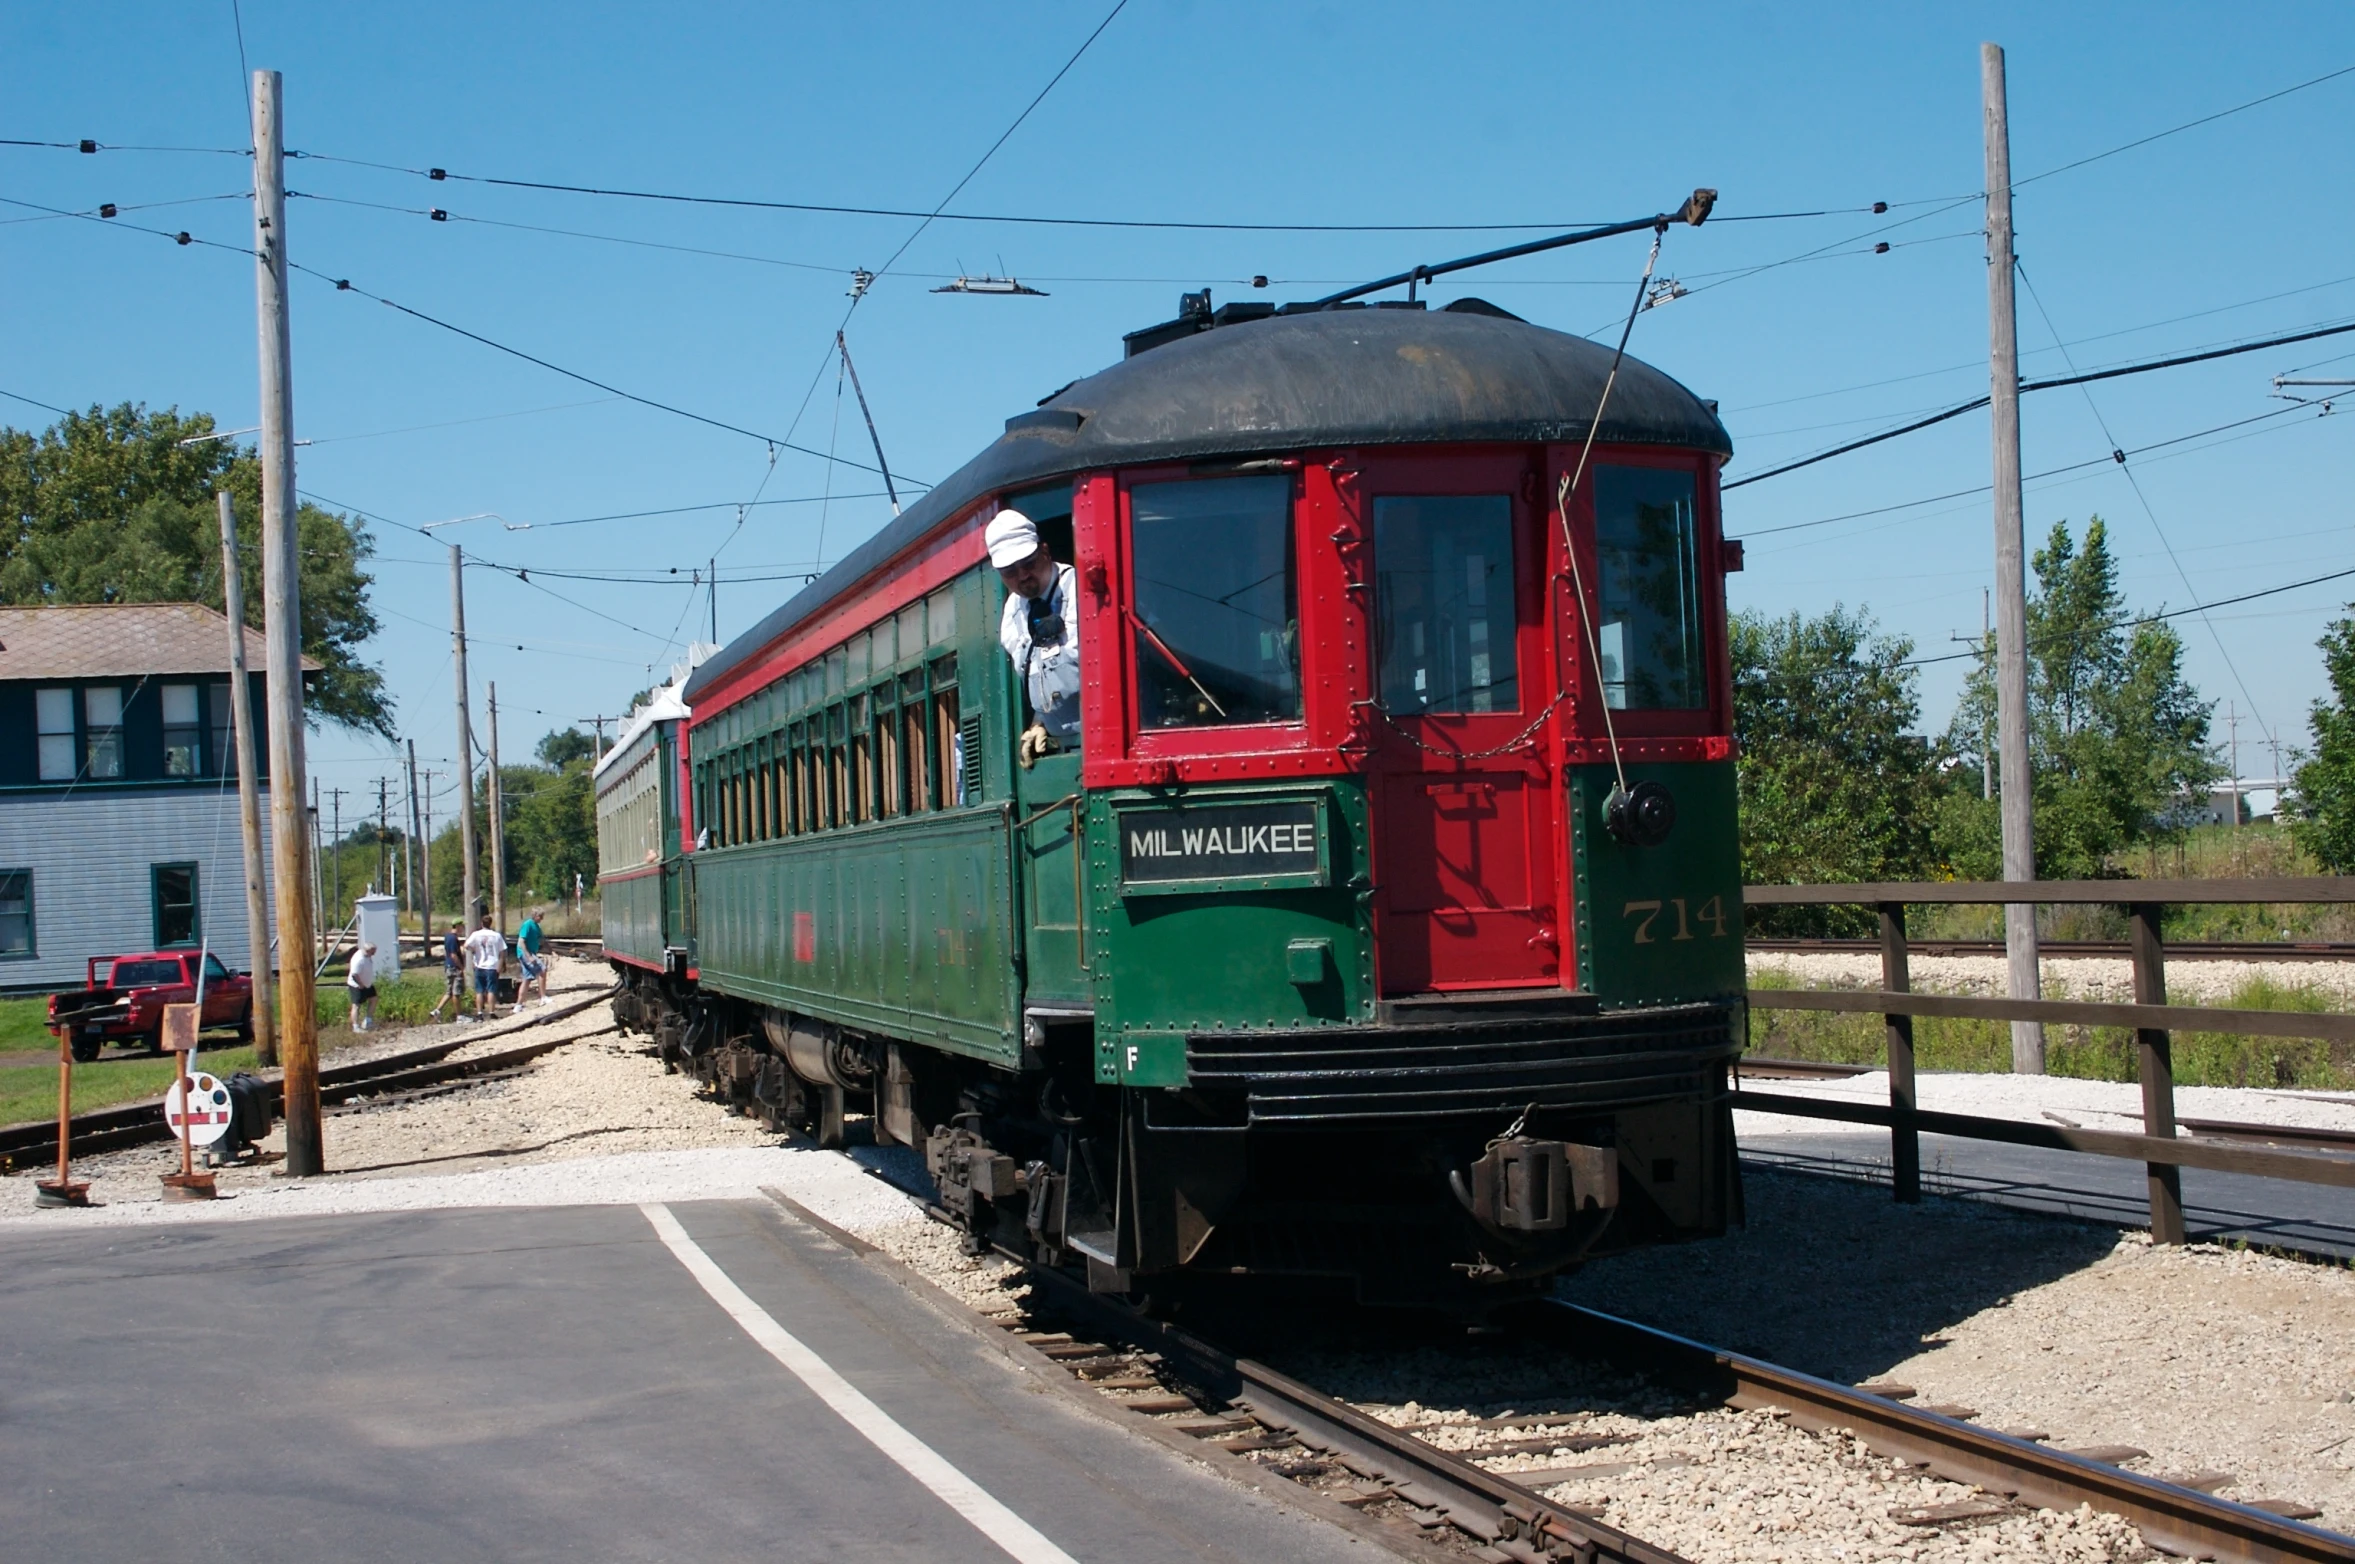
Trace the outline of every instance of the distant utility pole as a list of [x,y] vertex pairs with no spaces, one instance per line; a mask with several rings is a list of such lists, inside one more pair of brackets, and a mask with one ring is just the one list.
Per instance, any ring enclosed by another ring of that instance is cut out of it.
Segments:
[[2237,829],[2242,822],[2240,769],[2238,761],[2237,722],[2237,708],[2228,701],[2229,754],[2231,774],[2230,783],[2232,807],[2231,825]]
[[426,900],[430,894],[430,885],[426,886],[422,895],[416,878],[417,856],[421,840],[419,811],[418,774],[415,758],[414,739],[406,740],[408,795],[408,840],[405,846],[403,860],[410,910],[419,914],[421,931],[430,934],[426,912]]
[[272,1006],[271,935],[259,795],[254,763],[256,753],[245,639],[245,602],[232,496],[224,489],[217,494],[222,547],[224,609],[230,633],[230,680],[228,688],[232,717],[232,751],[227,759],[234,766],[239,798],[252,988],[251,1012],[257,1064],[275,1066],[277,1026]]
[[280,72],[264,70],[253,73],[254,206],[260,391],[259,395],[264,597],[274,859],[277,868],[281,1014],[280,1046],[288,1176],[306,1177],[324,1173],[314,991],[315,937],[311,898],[305,895],[310,859],[301,814],[306,770],[299,577],[300,559],[292,436],[291,364]]
[[[2023,498],[2020,459],[2019,382],[2014,289],[2015,273],[2004,51],[1998,44],[1982,44],[1983,115],[1989,288],[1997,662],[1996,683],[2003,877],[2012,882],[2034,881],[2033,794],[2028,724]],[[2041,998],[2036,906],[2024,903],[2005,906],[2010,996],[2016,999]],[[2046,1043],[2042,1022],[2012,1022],[2013,1072],[2043,1074]]]
[[343,888],[340,871],[340,850],[343,838],[340,826],[340,802],[346,791],[340,788],[326,790],[331,803],[333,824],[330,845],[332,880],[326,903],[326,916],[331,926],[340,927],[336,920],[340,917],[343,898]]
[[717,588],[716,555],[708,561],[709,570],[711,640],[716,646],[718,642],[717,625],[717,605],[716,598]]
[[502,780],[500,776],[498,712],[495,681],[486,686],[489,724],[488,770],[488,807],[491,862],[490,877],[493,923],[502,932],[506,930]]
[[390,845],[388,792],[391,780],[380,776],[378,780],[379,808],[377,816],[377,832],[379,847],[379,874],[386,885],[390,884]]
[[593,741],[592,769],[601,762],[603,752],[602,729],[609,722],[617,723],[622,719],[601,715],[578,720],[592,724],[594,736]]
[[422,882],[421,925],[428,937],[428,951],[431,947],[433,900],[433,884],[431,874],[431,844],[433,832],[431,806],[434,771],[429,768],[422,772],[423,789],[418,802],[422,817],[422,832],[420,842]]
[[460,546],[450,545],[453,656],[455,672],[458,757],[462,786],[458,809],[463,860],[463,879],[461,923],[471,928],[478,916],[480,892],[479,850],[474,826],[472,750],[462,574],[463,558]]

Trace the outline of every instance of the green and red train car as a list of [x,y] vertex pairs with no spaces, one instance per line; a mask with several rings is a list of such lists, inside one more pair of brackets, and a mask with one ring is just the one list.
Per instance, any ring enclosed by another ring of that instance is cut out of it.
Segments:
[[[1445,308],[1203,309],[1130,338],[1127,358],[1012,418],[992,446],[645,712],[598,771],[607,951],[625,985],[616,1012],[742,1106],[839,1144],[847,1115],[867,1114],[877,1141],[919,1147],[972,1241],[1079,1268],[1099,1287],[1166,1291],[1194,1276],[1328,1278],[1371,1300],[1478,1306],[1600,1251],[1721,1231],[1741,1202],[1726,1083],[1746,1030],[1718,471],[1731,447],[1711,404],[1629,359],[1605,398],[1610,352],[1468,299]],[[1005,591],[983,553],[983,526],[1002,506],[1021,508],[1075,575],[1084,685],[1078,750],[1017,764],[1024,692],[996,638]]]

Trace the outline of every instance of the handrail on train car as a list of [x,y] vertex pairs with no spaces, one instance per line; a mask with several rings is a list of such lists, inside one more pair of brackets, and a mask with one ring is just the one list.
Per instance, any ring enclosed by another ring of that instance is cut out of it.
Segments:
[[[2355,1157],[2178,1137],[2170,1038],[2172,1029],[2355,1041],[2355,1015],[2220,1009],[2166,1004],[2161,919],[2168,905],[2355,904],[2355,876],[2289,878],[1906,882],[1745,886],[1745,906],[1873,906],[1879,915],[1882,981],[1880,990],[1749,990],[1751,1008],[1882,1014],[1891,1093],[1887,1107],[1738,1089],[1732,1099],[1736,1109],[1886,1125],[1891,1129],[1893,1198],[1905,1204],[1920,1200],[1920,1133],[1927,1132],[2145,1161],[2148,1180],[2151,1232],[2155,1243],[2181,1244],[2185,1234],[2179,1169],[2186,1166],[2355,1188]],[[1913,1029],[1915,1015],[2124,1027],[2135,1032],[2144,1115],[2143,1134],[2131,1135],[1921,1111],[1917,1105]],[[2129,912],[2133,1003],[2112,1003],[1915,994],[1910,989],[1905,914],[1907,905],[2112,905]]]

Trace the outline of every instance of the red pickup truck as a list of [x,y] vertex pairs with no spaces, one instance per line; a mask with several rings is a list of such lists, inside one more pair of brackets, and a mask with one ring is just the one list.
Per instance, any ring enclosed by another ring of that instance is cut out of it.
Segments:
[[135,1043],[151,1051],[159,1051],[165,1005],[195,1002],[198,961],[203,961],[204,989],[202,1027],[234,1027],[241,1039],[252,1037],[252,984],[249,974],[229,972],[216,957],[188,952],[160,952],[88,958],[85,989],[50,996],[47,1022],[52,1033],[68,1032],[75,1061],[95,1061],[104,1042]]

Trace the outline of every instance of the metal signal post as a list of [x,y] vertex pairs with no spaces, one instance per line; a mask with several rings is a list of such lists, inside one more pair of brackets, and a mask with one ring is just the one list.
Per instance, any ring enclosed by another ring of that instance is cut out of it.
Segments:
[[264,70],[253,75],[254,210],[260,383],[260,459],[273,857],[276,866],[281,1012],[280,1046],[288,1176],[312,1176],[324,1172],[313,970],[315,938],[303,804],[305,765],[297,507],[292,449],[291,362],[285,236],[284,141],[279,72]]

